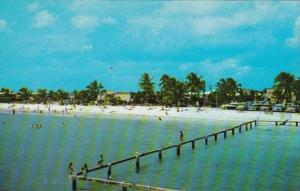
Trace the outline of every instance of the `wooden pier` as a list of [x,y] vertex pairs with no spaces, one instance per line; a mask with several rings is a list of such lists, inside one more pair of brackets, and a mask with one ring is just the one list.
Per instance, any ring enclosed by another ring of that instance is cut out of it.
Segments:
[[274,121],[268,120],[270,121],[266,120],[258,120],[258,123],[261,124],[267,123],[268,124],[272,123],[276,125],[274,126],[281,126],[285,125],[290,126],[294,126],[298,127],[300,123],[300,121],[291,121],[288,119],[281,121]]
[[[246,122],[231,128],[217,132],[204,136],[196,138],[177,144],[171,145],[154,150],[141,153],[137,155],[133,156],[120,160],[116,161],[89,169],[88,168],[88,173],[101,169],[108,168],[107,173],[107,179],[101,179],[89,177],[81,176],[84,173],[81,171],[77,173],[73,176],[73,190],[76,190],[76,179],[85,180],[89,181],[121,186],[123,191],[128,189],[126,188],[135,188],[151,190],[158,190],[165,191],[173,189],[168,189],[155,187],[136,184],[125,182],[112,181],[112,167],[114,166],[128,161],[135,160],[135,166],[136,172],[140,172],[139,171],[141,167],[140,158],[157,153],[158,155],[158,160],[162,161],[163,157],[163,151],[175,148],[176,152],[176,156],[181,156],[181,147],[191,144],[192,149],[196,149],[196,141],[204,141],[207,147],[209,141],[207,140],[212,139],[217,143],[219,136],[220,138],[222,134],[225,140],[229,134],[233,136],[235,135],[235,130],[238,130],[240,134],[244,131],[247,131],[258,125],[257,119],[252,121]],[[282,121],[281,124],[285,123],[285,124],[289,121]]]

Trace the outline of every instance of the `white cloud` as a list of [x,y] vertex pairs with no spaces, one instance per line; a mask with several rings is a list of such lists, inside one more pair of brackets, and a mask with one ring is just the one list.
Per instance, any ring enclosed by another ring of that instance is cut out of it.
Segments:
[[89,50],[93,49],[93,46],[91,45],[85,45],[81,48],[83,48],[83,50]]
[[105,17],[107,18],[100,19],[99,22],[100,24],[107,25],[113,25],[117,24],[117,22],[115,18],[109,17]]
[[196,1],[191,2],[174,1],[170,2],[165,2],[161,7],[150,13],[129,18],[128,21],[128,27],[126,34],[134,39],[146,36],[148,40],[146,43],[151,44],[151,43],[158,44],[162,42],[168,42],[172,43],[165,46],[169,51],[175,42],[187,47],[192,43],[202,46],[229,45],[239,46],[252,45],[263,45],[273,43],[276,35],[273,29],[284,23],[287,25],[287,19],[289,20],[295,16],[295,7],[298,3],[290,2],[250,2],[246,3],[240,2],[224,2],[214,1],[210,2]]
[[117,20],[111,17],[106,17],[101,19],[95,16],[85,15],[76,15],[78,16],[74,16],[71,20],[72,25],[77,28],[82,29],[93,29],[99,26],[104,25],[113,25],[117,24]]
[[98,18],[94,16],[83,15],[80,15],[73,17],[71,21],[73,25],[74,26],[81,29],[88,29],[95,28],[98,24]]
[[208,59],[200,62],[201,67],[203,72],[205,72],[205,76],[206,76],[210,77],[215,76],[216,78],[217,79],[221,77],[231,76],[234,77],[238,77],[242,75],[246,74],[251,71],[251,67],[246,65],[243,65],[241,64],[239,59],[235,58],[226,58],[228,59],[218,60]]
[[37,10],[40,6],[39,3],[35,2],[32,3],[27,5],[27,7],[26,7],[29,12],[33,12]]
[[289,46],[300,46],[300,15],[296,20],[294,26],[294,36],[292,37],[287,39],[286,42]]
[[188,64],[182,64],[179,66],[179,70],[187,70],[188,68]]
[[33,27],[38,28],[46,27],[54,23],[55,21],[55,19],[54,15],[45,10],[43,10],[39,12],[34,16],[33,21]]
[[7,21],[3,19],[0,18],[0,31],[2,31],[6,29],[7,29]]

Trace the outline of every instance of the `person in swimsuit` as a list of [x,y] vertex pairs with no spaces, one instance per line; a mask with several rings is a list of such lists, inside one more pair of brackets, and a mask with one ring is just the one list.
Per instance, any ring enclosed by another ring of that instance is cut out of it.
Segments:
[[68,166],[68,171],[69,175],[72,175],[74,171],[72,162],[70,162]]
[[98,166],[102,167],[100,166],[102,166],[104,162],[103,155],[101,153],[100,158],[100,160],[98,162]]
[[182,131],[180,131],[180,143],[183,143],[184,141],[184,136]]

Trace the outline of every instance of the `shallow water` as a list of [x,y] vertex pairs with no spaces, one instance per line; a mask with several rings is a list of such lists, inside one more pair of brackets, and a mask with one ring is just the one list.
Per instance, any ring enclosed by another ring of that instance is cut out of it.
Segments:
[[[1,113],[0,118],[0,133],[0,190],[71,190],[71,183],[67,173],[67,164],[72,161],[76,170],[80,169],[85,161],[91,168],[98,162],[100,153],[104,155],[105,163],[128,157],[133,155],[137,152],[143,152],[158,148],[165,145],[178,143],[179,130],[183,130],[186,140],[206,135],[212,132],[233,127],[241,122],[217,121],[204,121],[173,119],[159,121],[155,118],[129,117],[81,117],[22,114],[13,115]],[[241,134],[231,135],[225,140],[220,136],[217,142],[210,140],[207,148],[202,141],[196,142],[196,149],[192,150],[190,145],[184,145],[181,150],[181,157],[176,157],[176,148],[163,152],[162,162],[158,160],[157,153],[140,159],[142,169],[137,174],[135,170],[135,160],[112,167],[113,180],[127,181],[167,188],[191,190],[300,190],[300,127],[276,127],[271,124],[257,127],[250,131]],[[118,187],[79,181],[77,190],[122,190]],[[107,169],[88,174],[93,177],[106,178]],[[36,129],[31,126],[35,123],[42,123],[42,128]]]

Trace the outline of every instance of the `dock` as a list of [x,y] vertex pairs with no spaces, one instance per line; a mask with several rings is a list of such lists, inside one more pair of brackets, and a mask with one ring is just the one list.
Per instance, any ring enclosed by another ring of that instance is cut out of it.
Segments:
[[76,179],[106,184],[122,186],[122,190],[126,190],[129,188],[138,188],[142,190],[173,191],[172,189],[155,187],[153,186],[148,186],[140,184],[136,184],[124,181],[118,181],[112,180],[112,167],[116,165],[130,161],[135,160],[135,168],[136,172],[139,172],[141,165],[140,158],[145,157],[149,155],[157,154],[158,160],[161,161],[163,160],[163,151],[171,149],[175,149],[176,153],[176,157],[181,155],[182,147],[190,145],[193,151],[196,147],[196,142],[203,141],[207,147],[209,143],[209,140],[213,140],[217,142],[219,138],[223,137],[223,139],[227,139],[229,135],[233,136],[237,133],[241,133],[250,130],[254,127],[258,126],[259,123],[274,123],[275,126],[282,125],[294,125],[298,127],[299,121],[289,121],[288,119],[283,121],[262,121],[254,120],[243,123],[231,128],[219,131],[205,136],[199,137],[180,143],[167,146],[157,149],[145,152],[140,153],[134,156],[127,157],[127,158],[115,161],[105,164],[101,166],[97,166],[87,170],[88,173],[107,168],[107,179],[102,179],[82,176],[83,172],[81,171],[77,172],[76,174],[72,176],[73,180],[73,184],[75,187],[75,189],[73,185],[73,190],[76,190]]

